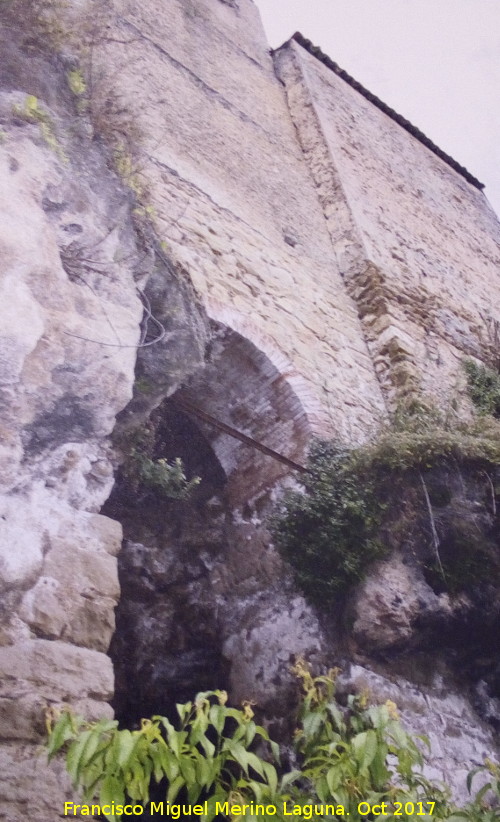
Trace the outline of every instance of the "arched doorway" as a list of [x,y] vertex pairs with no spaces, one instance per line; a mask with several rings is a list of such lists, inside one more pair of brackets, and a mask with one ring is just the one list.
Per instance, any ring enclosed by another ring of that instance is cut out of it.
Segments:
[[[188,477],[199,476],[202,480],[187,500],[171,500],[140,483],[134,485],[123,471],[104,511],[124,524],[124,546],[119,559],[122,596],[117,611],[117,628],[111,649],[116,671],[116,714],[127,725],[145,715],[170,712],[176,702],[186,700],[199,690],[226,687],[237,698],[256,696],[268,677],[274,677],[276,691],[278,669],[287,670],[288,657],[318,648],[318,626],[294,591],[288,574],[270,541],[265,522],[278,484],[293,472],[300,473],[311,435],[311,423],[291,383],[292,371],[286,359],[276,362],[248,338],[219,322],[214,322],[206,365],[156,408],[147,422],[152,459],[182,459]],[[258,624],[262,633],[274,627],[262,644],[254,635],[252,649],[245,658],[241,645]],[[295,595],[292,611],[286,615],[286,601]],[[259,661],[260,645],[270,659]]]

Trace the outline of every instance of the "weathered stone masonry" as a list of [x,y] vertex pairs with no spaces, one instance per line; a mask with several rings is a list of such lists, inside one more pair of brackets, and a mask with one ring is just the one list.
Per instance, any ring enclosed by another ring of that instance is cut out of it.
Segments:
[[[104,142],[78,112],[65,79],[76,58],[68,44],[59,57],[38,51],[12,22],[0,27],[0,395],[1,403],[0,590],[2,597],[0,636],[0,819],[48,822],[62,815],[63,798],[74,799],[57,766],[48,770],[38,754],[45,704],[69,703],[90,717],[109,713],[114,671],[107,655],[119,593],[116,558],[123,538],[120,522],[99,512],[111,493],[117,466],[110,440],[119,413],[123,430],[143,422],[155,408],[180,415],[161,403],[185,399],[293,460],[302,461],[312,434],[333,436],[353,445],[370,437],[399,400],[424,392],[446,408],[451,386],[464,404],[462,357],[488,358],[500,312],[500,226],[477,186],[327,66],[296,37],[271,56],[253,0],[111,0],[106,4],[83,0],[65,9],[76,34],[96,10],[91,86],[110,131],[133,124],[141,188],[155,213],[155,242],[138,232],[130,194],[112,169]],[[146,569],[138,601],[123,605],[125,615],[138,613],[137,634],[148,632],[156,617],[174,635],[179,603],[200,609],[207,637],[217,636],[233,696],[256,696],[264,706],[285,698],[288,663],[294,652],[331,663],[334,647],[276,556],[260,523],[276,485],[289,471],[200,422],[216,480],[210,517],[200,500],[199,522],[210,523],[211,555],[196,528],[176,544],[174,517],[162,533],[122,516],[127,535],[124,559],[138,576]],[[397,696],[412,724],[421,731],[427,712],[453,741],[434,752],[438,769],[453,775],[460,763],[476,760],[492,746],[490,731],[446,681],[418,686],[400,677],[396,684],[357,666],[352,677]],[[139,351],[144,290],[167,333],[159,344]],[[167,574],[182,576],[184,563],[193,577],[169,602],[158,587]],[[57,151],[36,116],[25,114],[30,94],[50,118]],[[174,654],[192,654],[188,629]]]

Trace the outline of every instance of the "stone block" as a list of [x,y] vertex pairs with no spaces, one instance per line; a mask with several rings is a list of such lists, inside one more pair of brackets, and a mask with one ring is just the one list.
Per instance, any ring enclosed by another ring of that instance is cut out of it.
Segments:
[[8,699],[14,685],[19,690],[25,689],[26,693],[36,691],[45,699],[51,703],[86,698],[90,696],[95,699],[107,701],[112,697],[114,679],[111,661],[107,656],[96,651],[78,647],[59,641],[36,639],[5,647],[0,647],[0,696]]

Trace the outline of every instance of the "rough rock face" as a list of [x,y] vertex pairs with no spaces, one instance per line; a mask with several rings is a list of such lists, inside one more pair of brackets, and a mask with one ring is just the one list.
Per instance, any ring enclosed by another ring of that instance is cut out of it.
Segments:
[[[365,582],[359,586],[349,606],[353,637],[365,651],[376,656],[412,651],[424,647],[453,647],[461,658],[462,667],[466,655],[473,656],[488,656],[487,645],[494,656],[500,611],[498,585],[500,578],[497,505],[495,494],[496,478],[494,469],[491,477],[481,464],[448,462],[398,480],[397,502],[389,512],[385,534],[392,551],[388,559],[376,564]],[[422,483],[428,494],[426,503]]]
[[[488,358],[497,310],[498,227],[478,192],[384,115],[292,44],[272,62],[252,0],[36,1],[4,0],[0,14],[0,731],[1,804],[7,822],[51,822],[72,795],[57,764],[47,770],[38,754],[45,706],[69,703],[90,718],[109,714],[114,685],[109,645],[117,676],[114,707],[128,722],[151,710],[166,710],[199,688],[228,686],[232,699],[253,698],[277,725],[290,710],[293,687],[288,667],[298,653],[319,666],[345,659],[346,677],[400,703],[406,720],[420,731],[430,722],[443,730],[434,752],[435,767],[460,781],[459,762],[475,764],[493,747],[490,731],[475,714],[446,660],[437,660],[442,681],[426,679],[422,625],[466,615],[469,604],[451,601],[408,563],[402,550],[375,571],[353,602],[354,643],[348,656],[340,627],[320,618],[303,599],[270,542],[265,520],[281,488],[300,472],[311,437],[319,432],[354,444],[368,439],[387,416],[387,403],[424,387],[445,405],[463,353]],[[171,502],[137,479],[132,470],[147,425],[154,431],[147,456],[159,459],[182,457],[189,475],[203,480],[188,502]],[[492,670],[476,669],[476,704],[488,720],[499,714]],[[395,145],[405,160],[393,169]],[[410,644],[415,655],[399,653]]]
[[392,700],[397,706],[402,722],[415,734],[423,734],[429,738],[432,755],[426,758],[424,773],[431,780],[444,781],[451,786],[457,801],[466,803],[470,798],[466,789],[466,779],[471,764],[480,765],[494,748],[495,741],[490,726],[478,717],[466,692],[462,691],[460,679],[452,680],[447,669],[441,667],[439,657],[429,654],[413,659],[407,667],[394,664],[384,670],[374,665],[346,664],[339,690],[366,692],[376,701]]
[[416,637],[420,638],[419,621],[423,616],[435,618],[439,616],[444,620],[453,618],[454,612],[464,608],[464,602],[451,602],[448,594],[437,595],[418,572],[398,555],[391,555],[389,560],[378,563],[365,582],[360,585],[352,607],[355,613],[352,631],[354,636],[361,646],[374,652],[411,646]]
[[[129,197],[107,167],[99,150],[92,146],[82,125],[74,122],[74,109],[61,71],[37,53],[31,62],[16,42],[16,32],[1,30],[7,66],[0,91],[2,142],[0,149],[0,244],[2,263],[0,314],[1,469],[0,480],[0,587],[1,595],[0,662],[1,766],[4,777],[1,792],[2,807],[9,820],[52,817],[68,793],[58,767],[47,774],[35,745],[44,734],[44,707],[70,702],[90,716],[109,715],[114,673],[106,653],[114,628],[114,608],[119,595],[116,558],[121,542],[121,526],[98,513],[114,482],[109,439],[116,415],[130,399],[142,306],[135,286],[141,260],[132,228]],[[32,78],[41,73],[52,90],[48,100],[34,95],[43,93],[43,84]]]
[[[122,596],[117,612],[117,631],[111,649],[117,675],[116,710],[123,722],[137,721],[142,715],[160,712],[172,713],[176,701],[189,699],[194,690],[225,686],[236,701],[253,698],[270,719],[277,720],[286,715],[293,690],[289,668],[298,653],[319,663],[322,631],[315,615],[293,588],[289,572],[275,553],[264,525],[270,506],[269,494],[265,494],[243,511],[233,507],[230,483],[211,447],[191,419],[168,400],[153,414],[156,458],[182,457],[188,476],[201,476],[201,483],[187,501],[172,501],[145,483],[136,483],[123,471],[104,510],[123,523],[125,539],[119,562]],[[236,462],[245,465],[244,453]]]

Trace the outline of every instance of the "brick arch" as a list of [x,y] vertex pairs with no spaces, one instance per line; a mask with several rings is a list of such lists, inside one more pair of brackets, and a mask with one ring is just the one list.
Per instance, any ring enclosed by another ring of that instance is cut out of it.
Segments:
[[[214,420],[230,427],[288,459],[300,464],[304,462],[311,437],[317,432],[320,415],[319,405],[306,381],[297,373],[289,359],[280,351],[271,339],[262,334],[248,318],[240,316],[230,308],[213,303],[209,307],[213,333],[209,364],[174,395],[174,400],[197,409]],[[238,504],[256,497],[290,471],[290,467],[247,443],[242,442],[203,418],[197,417],[196,421],[216,454],[228,478],[228,491],[234,503]]]
[[281,378],[287,382],[300,402],[312,434],[320,436],[331,428],[331,421],[310,381],[306,380],[303,375],[299,373],[289,357],[277,346],[276,342],[257,325],[251,318],[239,311],[218,301],[208,299],[205,306],[210,319],[233,330],[251,343],[266,357],[279,373]]

